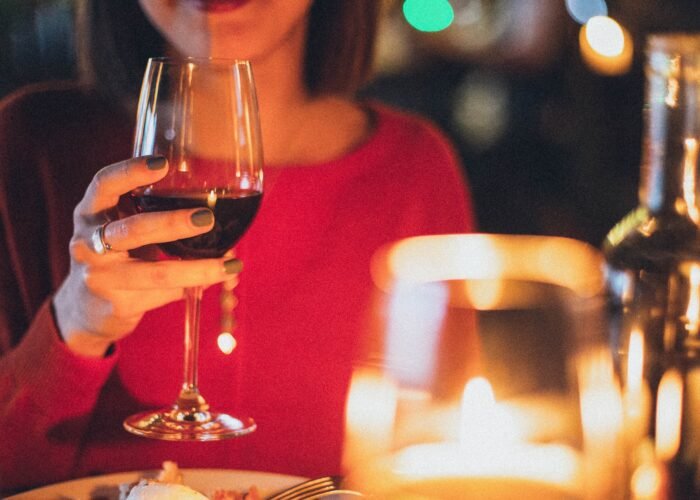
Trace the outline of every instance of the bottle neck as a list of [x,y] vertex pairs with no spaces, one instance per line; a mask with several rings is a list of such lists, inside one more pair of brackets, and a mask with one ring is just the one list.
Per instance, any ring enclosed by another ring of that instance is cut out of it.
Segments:
[[647,75],[645,130],[640,189],[640,202],[652,213],[676,213],[690,218],[700,225],[700,183],[698,167],[698,155],[700,148],[700,55],[695,51],[685,52],[670,44],[659,47],[651,47],[648,54]]

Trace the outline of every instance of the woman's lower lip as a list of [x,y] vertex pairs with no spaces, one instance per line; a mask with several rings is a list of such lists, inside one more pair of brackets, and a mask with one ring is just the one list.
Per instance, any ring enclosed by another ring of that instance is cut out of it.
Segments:
[[192,5],[199,10],[210,12],[216,12],[231,11],[239,8],[250,1],[248,0],[188,0]]

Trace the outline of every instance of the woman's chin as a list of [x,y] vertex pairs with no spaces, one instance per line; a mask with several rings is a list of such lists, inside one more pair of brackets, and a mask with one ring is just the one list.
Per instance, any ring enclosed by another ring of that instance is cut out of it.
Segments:
[[251,0],[186,0],[191,6],[203,12],[229,12],[241,8]]

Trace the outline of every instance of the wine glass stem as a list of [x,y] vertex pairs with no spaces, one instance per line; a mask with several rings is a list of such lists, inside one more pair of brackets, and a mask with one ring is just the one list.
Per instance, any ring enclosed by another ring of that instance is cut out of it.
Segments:
[[185,288],[186,313],[185,322],[184,349],[184,379],[177,404],[178,408],[182,410],[206,411],[207,407],[206,402],[200,394],[197,385],[200,315],[200,305],[202,294],[202,286]]

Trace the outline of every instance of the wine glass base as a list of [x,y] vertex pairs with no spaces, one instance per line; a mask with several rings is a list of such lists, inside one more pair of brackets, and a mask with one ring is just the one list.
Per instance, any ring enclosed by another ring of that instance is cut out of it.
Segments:
[[156,439],[174,441],[207,441],[220,440],[238,437],[251,433],[256,429],[256,424],[252,418],[239,419],[224,413],[205,411],[189,413],[172,409],[145,412],[133,415],[124,420],[123,425],[126,430],[139,436]]

